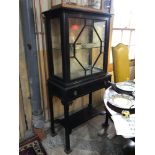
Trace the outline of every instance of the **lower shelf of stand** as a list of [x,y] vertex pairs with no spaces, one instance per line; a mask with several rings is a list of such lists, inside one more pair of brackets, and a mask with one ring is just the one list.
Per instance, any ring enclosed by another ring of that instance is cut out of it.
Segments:
[[57,122],[58,123],[60,123],[63,127],[67,126],[68,123],[69,128],[72,129],[78,126],[92,118],[98,115],[99,115],[100,111],[94,108],[87,108],[89,107],[85,108],[69,116],[69,122],[65,122],[65,119],[62,119]]

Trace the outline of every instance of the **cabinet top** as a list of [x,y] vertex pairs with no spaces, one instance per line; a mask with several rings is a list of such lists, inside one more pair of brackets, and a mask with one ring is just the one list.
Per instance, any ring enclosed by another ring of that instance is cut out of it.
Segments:
[[51,8],[51,9],[44,12],[42,14],[46,16],[50,16],[51,14],[56,13],[64,12],[64,11],[68,13],[74,13],[72,12],[80,13],[84,13],[91,14],[96,15],[94,14],[99,15],[103,15],[109,17],[111,17],[111,14],[102,12],[100,11],[94,11],[93,9],[79,8],[73,7],[69,7],[69,8],[64,6],[58,5]]

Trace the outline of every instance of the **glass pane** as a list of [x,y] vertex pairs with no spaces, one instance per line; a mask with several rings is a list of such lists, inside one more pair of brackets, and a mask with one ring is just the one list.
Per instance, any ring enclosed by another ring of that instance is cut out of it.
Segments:
[[98,9],[101,9],[101,0],[64,0],[65,3],[73,5],[77,5],[82,7],[86,7]]
[[52,0],[52,6],[56,5],[61,4],[61,0]]
[[74,43],[76,38],[77,38],[79,34],[83,27],[84,27],[85,23],[84,19],[70,18],[69,21],[69,43]]
[[51,19],[51,32],[52,48],[53,59],[54,71],[54,75],[62,78],[62,58],[61,47],[61,43],[60,28],[60,22],[59,18],[54,18],[56,19]]
[[101,9],[101,6],[102,0],[62,0],[64,1],[58,0],[52,0],[52,6],[54,6],[60,4],[67,4],[68,6],[68,4],[72,6],[72,7],[76,6],[77,7],[83,7],[88,8]]
[[71,57],[70,62],[72,65],[70,65],[71,76],[70,74],[71,78],[70,76],[71,79],[76,79],[77,77],[81,77],[85,76],[85,72],[81,67],[77,60],[72,58]]
[[[69,21],[69,33],[70,53],[70,78],[73,79],[86,76],[103,71],[103,62],[104,42],[100,39],[99,35],[101,35],[101,37],[104,33],[103,25],[101,25],[105,22],[97,22],[101,24],[97,25],[96,24],[97,31],[94,27],[94,25],[93,20],[79,19],[74,19],[70,18]],[[98,34],[98,33],[102,33],[103,34]],[[102,39],[104,38],[103,36]]]
[[95,21],[94,24],[94,26],[97,32],[98,33],[101,40],[104,41],[105,37],[105,28],[106,24],[105,26],[106,22],[104,21]]
[[100,69],[103,69],[103,51],[101,54],[100,49],[101,48],[95,48],[97,49],[93,49],[92,52],[92,63],[94,66],[94,73],[96,71],[97,72],[98,71],[99,73]]
[[95,48],[96,46],[96,48],[100,47],[101,43],[101,42],[96,32],[92,26],[85,26],[85,27],[79,37],[76,43],[77,44],[81,44],[81,48],[87,48],[85,49],[91,48]]

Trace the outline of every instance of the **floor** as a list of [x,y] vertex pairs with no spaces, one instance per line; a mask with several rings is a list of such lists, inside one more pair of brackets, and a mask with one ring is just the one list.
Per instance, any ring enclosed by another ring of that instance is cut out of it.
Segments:
[[[124,144],[125,144],[127,140],[120,136],[117,136],[113,137],[114,133],[115,135],[115,130],[112,122],[111,121],[108,130],[99,136],[99,132],[100,134],[102,130],[101,124],[105,121],[105,116],[98,116],[81,125],[73,130],[71,136],[70,134],[71,147],[72,151],[69,155],[123,155],[122,148]],[[46,139],[43,140],[42,143],[48,155],[67,155],[64,151],[64,128],[59,125],[56,125],[56,130],[57,134],[55,137],[51,137],[50,132],[51,131],[47,131],[47,135]]]

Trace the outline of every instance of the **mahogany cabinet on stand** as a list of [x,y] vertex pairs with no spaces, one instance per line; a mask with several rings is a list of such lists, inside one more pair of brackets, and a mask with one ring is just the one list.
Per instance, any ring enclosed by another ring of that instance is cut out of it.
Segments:
[[[111,15],[107,13],[97,12],[91,12],[91,11],[74,8],[57,7],[43,13],[45,19],[46,37],[48,57],[49,77],[48,84],[50,105],[51,117],[51,127],[52,135],[55,136],[55,130],[54,125],[55,121],[59,122],[65,129],[65,153],[71,153],[70,144],[70,140],[69,136],[71,133],[72,129],[92,118],[98,115],[99,111],[94,108],[92,104],[92,92],[109,86],[108,81],[111,81],[111,75],[107,73],[108,56],[109,36],[110,19]],[[69,113],[69,107],[73,100],[89,93],[89,103],[87,107],[71,115]],[[64,109],[64,118],[60,120],[54,120],[53,102],[52,104],[53,95],[59,97],[63,105]]]

